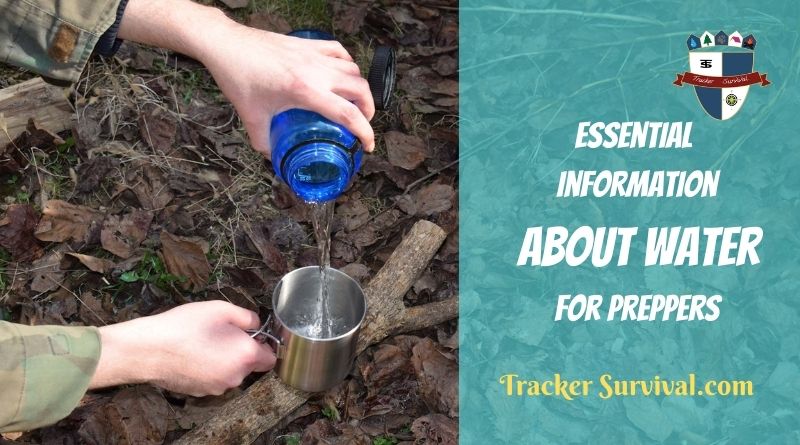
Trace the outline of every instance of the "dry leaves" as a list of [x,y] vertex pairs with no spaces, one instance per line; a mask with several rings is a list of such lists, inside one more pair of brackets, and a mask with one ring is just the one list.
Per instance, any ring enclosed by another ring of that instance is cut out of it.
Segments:
[[280,275],[285,274],[288,270],[287,262],[280,250],[272,243],[264,233],[261,226],[249,228],[247,232],[249,237],[253,244],[261,255],[264,262],[272,271]]
[[387,150],[389,162],[393,165],[408,170],[413,170],[422,164],[426,158],[428,149],[426,144],[420,137],[403,133],[396,131],[389,131],[383,137]]
[[169,273],[178,277],[186,277],[186,281],[181,284],[183,289],[195,292],[202,290],[206,287],[211,272],[211,268],[208,262],[203,248],[200,243],[162,231],[160,237],[162,248],[163,259]]
[[35,235],[40,241],[63,242],[70,239],[89,244],[103,220],[103,213],[84,206],[72,204],[59,200],[50,200],[43,206],[43,215],[36,229]]
[[54,251],[32,263],[32,273],[33,280],[31,284],[31,290],[38,293],[51,291],[59,288],[61,283],[64,279],[65,273],[60,267],[61,261],[65,255],[62,252]]
[[414,346],[411,360],[419,381],[421,395],[430,408],[453,417],[458,417],[458,366],[455,361],[438,351],[433,341],[428,338],[424,338]]
[[161,171],[153,165],[146,164],[131,174],[134,177],[129,181],[132,185],[130,187],[133,191],[142,207],[146,210],[158,211],[167,206],[174,196],[168,186],[168,182]]
[[146,238],[150,224],[153,218],[152,212],[141,210],[135,210],[122,216],[111,215],[104,221],[101,233],[101,244],[104,249],[122,258],[129,258],[138,247],[141,242]]
[[398,198],[398,205],[402,210],[410,215],[430,216],[450,209],[453,205],[456,196],[454,188],[451,185],[434,183],[426,186],[420,189],[411,195],[404,195]]
[[108,272],[115,267],[115,263],[107,259],[100,258],[88,255],[77,253],[73,253],[71,252],[66,254],[77,259],[85,266],[92,271],[99,273],[104,274]]
[[458,422],[444,415],[435,413],[418,418],[413,423],[411,428],[417,440],[430,444],[451,445],[458,445]]
[[152,149],[162,152],[169,152],[172,148],[177,134],[178,122],[172,114],[157,105],[148,103],[143,109],[139,117],[139,129],[141,137]]
[[33,207],[27,204],[16,204],[9,207],[0,222],[0,246],[7,249],[14,261],[30,261],[38,258],[42,256],[43,250],[34,236],[34,230],[38,223],[39,219],[38,214],[34,211]]
[[166,399],[153,387],[144,385],[137,386],[120,390],[109,403],[92,413],[80,427],[79,434],[82,440],[91,445],[154,445],[163,443],[167,433],[169,418],[174,417]]

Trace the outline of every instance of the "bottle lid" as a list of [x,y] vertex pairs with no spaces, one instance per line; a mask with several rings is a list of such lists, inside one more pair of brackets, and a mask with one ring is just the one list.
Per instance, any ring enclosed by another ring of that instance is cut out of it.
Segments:
[[393,48],[386,46],[378,46],[374,52],[372,61],[367,78],[373,98],[376,110],[385,110],[389,108],[395,84],[396,70],[395,54]]

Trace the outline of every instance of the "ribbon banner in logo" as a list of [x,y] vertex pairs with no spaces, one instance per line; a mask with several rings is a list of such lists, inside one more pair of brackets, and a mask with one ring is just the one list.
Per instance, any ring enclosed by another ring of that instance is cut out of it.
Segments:
[[680,87],[684,83],[696,86],[715,88],[727,88],[752,85],[760,83],[762,87],[770,84],[766,73],[753,72],[745,74],[730,76],[724,76],[718,77],[701,75],[689,72],[685,72],[682,74],[677,74],[677,79],[672,83]]

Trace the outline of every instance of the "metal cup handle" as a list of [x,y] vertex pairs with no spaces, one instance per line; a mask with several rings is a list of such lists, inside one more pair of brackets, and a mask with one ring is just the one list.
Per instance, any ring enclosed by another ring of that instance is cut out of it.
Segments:
[[281,359],[284,358],[285,352],[285,346],[281,338],[274,335],[271,331],[270,325],[272,318],[272,314],[270,314],[265,322],[258,330],[250,329],[245,331],[255,340],[261,343],[269,343],[275,353],[277,359]]

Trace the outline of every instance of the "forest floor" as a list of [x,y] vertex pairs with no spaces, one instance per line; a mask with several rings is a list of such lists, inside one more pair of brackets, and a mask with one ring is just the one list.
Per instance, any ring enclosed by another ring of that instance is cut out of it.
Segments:
[[[158,313],[185,302],[221,299],[267,314],[274,283],[293,268],[317,264],[318,256],[307,208],[274,179],[270,163],[251,149],[235,112],[200,63],[166,51],[125,43],[114,59],[92,61],[70,93],[77,115],[73,130],[56,134],[38,128],[0,145],[0,319],[27,324],[104,325]],[[417,219],[429,219],[449,233],[445,243],[404,300],[408,306],[446,299],[458,293],[458,17],[456,1],[356,0],[330,2],[318,0],[224,1],[215,3],[239,21],[277,33],[310,26],[333,31],[363,68],[369,65],[370,48],[382,43],[398,49],[397,91],[391,110],[379,112],[373,122],[378,145],[347,192],[337,200],[332,231],[331,263],[366,285]],[[255,444],[367,444],[458,443],[458,334],[455,320],[414,334],[390,338],[360,354],[346,382],[313,398]],[[72,415],[53,426],[22,434],[0,435],[0,443],[168,444],[211,415],[214,409],[246,388],[256,375],[239,388],[219,397],[193,398],[142,385],[116,388],[88,394]],[[33,75],[0,65],[1,88],[28,79]]]

